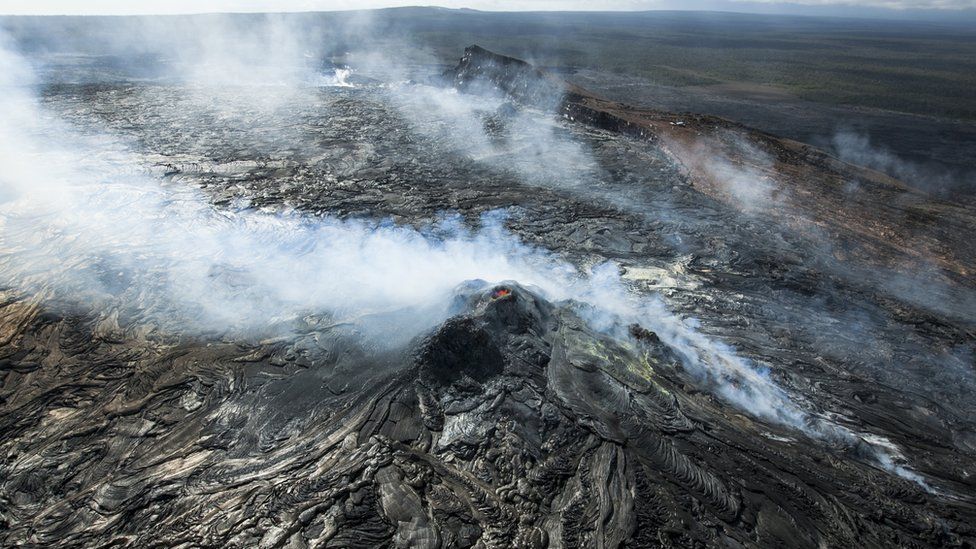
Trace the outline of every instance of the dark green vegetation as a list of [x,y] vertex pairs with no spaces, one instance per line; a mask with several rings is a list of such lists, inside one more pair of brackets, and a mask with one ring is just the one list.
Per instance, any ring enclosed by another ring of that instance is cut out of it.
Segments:
[[445,60],[455,57],[459,47],[474,43],[553,67],[585,67],[644,77],[666,86],[695,86],[737,83],[774,86],[802,98],[820,102],[886,109],[921,114],[976,119],[976,29],[927,23],[745,15],[717,13],[538,14],[460,13],[444,11],[410,22],[418,36]]

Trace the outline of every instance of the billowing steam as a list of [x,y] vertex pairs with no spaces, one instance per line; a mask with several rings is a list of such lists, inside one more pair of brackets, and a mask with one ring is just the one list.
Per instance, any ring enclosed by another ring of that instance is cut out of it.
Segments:
[[512,173],[527,185],[561,188],[584,192],[598,176],[599,168],[590,151],[550,117],[528,110],[517,108],[496,92],[478,96],[460,93],[454,89],[412,84],[392,87],[388,96],[416,131],[432,139],[451,144],[457,153],[478,163]]
[[349,81],[349,79],[352,74],[352,70],[346,67],[338,67],[333,70],[332,75],[320,75],[317,80],[317,84],[322,86],[341,87],[346,87],[348,88],[355,87],[354,84]]
[[[313,313],[357,324],[366,336],[394,325],[375,320],[396,314],[399,333],[374,338],[376,343],[401,343],[444,320],[452,289],[470,278],[491,281],[515,280],[536,287],[552,300],[572,299],[590,304],[588,320],[601,330],[621,330],[635,322],[653,330],[680,354],[688,370],[728,401],[764,419],[803,430],[812,436],[849,446],[862,443],[871,448],[870,456],[881,466],[921,483],[920,477],[896,464],[893,451],[828,421],[815,418],[759,368],[699,331],[695,322],[676,317],[659,298],[632,294],[614,264],[603,264],[584,272],[552,253],[525,245],[503,228],[503,216],[486,215],[479,230],[472,232],[451,216],[428,227],[404,227],[389,223],[306,217],[296,213],[216,209],[199,190],[165,183],[150,176],[118,141],[102,136],[80,135],[53,118],[38,105],[31,92],[31,71],[21,58],[0,47],[0,165],[0,284],[87,311],[119,310],[165,330],[199,334],[210,331],[251,335],[287,328],[290,321]],[[528,142],[515,149],[543,159],[550,153]],[[571,140],[546,140],[568,148],[557,157],[573,152]],[[451,108],[451,96],[435,97],[439,108]],[[475,150],[491,150],[491,144],[474,141]],[[457,106],[466,117],[468,106]]]
[[847,130],[836,132],[830,143],[835,153],[841,160],[880,171],[907,183],[914,187],[936,195],[949,195],[962,191],[971,191],[976,185],[976,174],[966,174],[952,173],[943,168],[928,166],[913,162],[900,157],[887,148],[873,143],[868,135]]

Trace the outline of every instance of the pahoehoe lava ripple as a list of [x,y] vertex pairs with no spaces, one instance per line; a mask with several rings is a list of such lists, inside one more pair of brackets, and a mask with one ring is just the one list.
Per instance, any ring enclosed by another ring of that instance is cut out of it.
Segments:
[[[972,209],[925,195],[877,172],[844,163],[810,147],[711,117],[643,110],[602,99],[523,62],[471,46],[458,66],[424,84],[361,82],[316,88],[282,99],[267,112],[242,99],[230,112],[209,108],[208,92],[171,84],[62,84],[44,88],[43,105],[77,127],[99,127],[126,137],[145,170],[168,185],[197,187],[217,211],[257,210],[431,227],[451,211],[466,225],[504,208],[507,232],[583,272],[609,261],[632,296],[657,295],[681,323],[758,365],[754,374],[790,396],[806,418],[859,436],[835,438],[765,418],[716,390],[745,382],[732,376],[702,376],[653,317],[612,331],[598,325],[598,297],[558,298],[521,280],[464,280],[446,300],[450,310],[434,327],[400,346],[375,345],[355,320],[311,312],[261,340],[210,330],[181,334],[140,308],[145,293],[105,302],[111,310],[59,305],[47,291],[10,286],[0,293],[0,540],[3,546],[416,547],[969,547],[976,543],[976,411],[972,357],[976,218]],[[884,446],[893,465],[871,453]]]

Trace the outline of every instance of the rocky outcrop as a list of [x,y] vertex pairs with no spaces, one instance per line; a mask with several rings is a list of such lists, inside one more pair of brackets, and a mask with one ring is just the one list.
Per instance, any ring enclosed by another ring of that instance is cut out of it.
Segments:
[[[475,45],[466,48],[462,60],[445,76],[459,90],[469,93],[502,92],[523,106],[544,110],[578,123],[649,142],[666,153],[696,190],[750,214],[760,210],[805,233],[829,231],[851,248],[850,254],[872,265],[924,270],[933,261],[956,281],[963,281],[976,271],[976,246],[961,241],[948,248],[944,243],[955,239],[946,232],[950,226],[971,226],[976,220],[968,207],[931,198],[886,175],[838,160],[815,147],[767,134],[715,116],[645,109],[607,100],[520,60],[497,54]],[[934,211],[948,222],[932,229],[939,236],[885,228],[924,223]],[[857,204],[870,212],[849,207],[849,189],[856,184],[868,197]]]
[[[186,543],[219,546],[601,547],[885,545],[889,543],[945,546],[969,537],[974,509],[937,503],[917,485],[857,462],[838,463],[820,443],[801,444],[790,431],[763,434],[747,421],[729,421],[721,405],[682,389],[690,382],[670,350],[646,329],[630,344],[591,330],[580,318],[578,303],[551,303],[516,282],[495,285],[473,282],[459,289],[456,314],[407,353],[371,362],[354,353],[315,355],[299,341],[290,345],[186,347],[159,354],[96,338],[84,319],[43,319],[20,309],[32,332],[56,339],[77,369],[21,336],[22,355],[9,359],[7,369],[36,385],[53,374],[61,379],[58,393],[7,392],[3,419],[5,539],[67,547],[120,543],[139,546]],[[318,370],[304,369],[288,356],[309,356],[319,364]],[[259,357],[243,370],[233,362],[241,356]],[[320,341],[330,336],[327,330],[307,334]]]
[[501,93],[524,106],[555,112],[570,119],[606,130],[641,137],[650,137],[652,133],[635,121],[608,108],[612,104],[598,99],[592,94],[522,60],[494,53],[477,45],[466,47],[457,67],[444,73],[445,79],[458,90],[469,93]]

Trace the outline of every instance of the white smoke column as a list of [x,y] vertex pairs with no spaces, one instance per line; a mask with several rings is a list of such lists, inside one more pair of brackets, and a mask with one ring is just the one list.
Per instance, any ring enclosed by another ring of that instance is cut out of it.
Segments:
[[265,14],[249,16],[238,16],[223,14],[210,14],[187,19],[189,29],[183,29],[176,51],[180,66],[177,75],[186,83],[207,86],[274,86],[290,88],[304,81],[310,71],[305,54],[313,45],[306,42],[308,35],[300,25],[283,14]]
[[582,300],[595,306],[587,310],[586,319],[595,327],[623,338],[628,325],[635,323],[651,330],[681,358],[683,364],[698,381],[730,403],[762,419],[799,430],[813,438],[860,451],[882,468],[918,484],[926,490],[932,490],[921,476],[907,467],[896,445],[879,435],[857,433],[843,426],[823,418],[801,406],[771,378],[766,370],[737,355],[734,349],[703,334],[696,320],[677,317],[658,296],[636,295],[629,292],[621,279],[618,266],[607,262],[593,269],[588,278],[581,284],[565,286]]
[[913,187],[937,195],[948,196],[961,191],[972,190],[976,184],[976,173],[954,174],[934,166],[926,166],[903,159],[885,147],[876,145],[872,142],[869,136],[849,131],[838,131],[831,139],[831,144],[837,156],[843,161],[882,172],[906,183]]
[[3,49],[0,114],[6,122],[0,132],[0,158],[4,166],[0,181],[0,283],[28,291],[43,292],[99,310],[101,304],[133,303],[142,309],[165,313],[153,319],[190,330],[261,330],[312,311],[350,318],[410,308],[419,316],[403,326],[417,334],[442,319],[451,290],[461,281],[476,278],[491,280],[515,279],[542,284],[541,269],[530,269],[529,264],[549,261],[497,229],[498,220],[486,219],[486,229],[473,235],[449,220],[436,227],[437,236],[410,228],[365,222],[217,210],[196,189],[163,185],[146,174],[120,143],[107,138],[80,136],[42,110],[29,92],[30,72],[23,60]]
[[[485,166],[514,174],[523,184],[588,192],[600,172],[591,150],[569,135],[550,115],[522,108],[516,108],[499,93],[471,94],[461,93],[454,89],[424,85],[408,84],[390,87],[388,96],[415,132],[454,147],[454,152]],[[490,123],[500,126],[495,132],[487,130]]]
[[[811,417],[763,372],[725,346],[704,336],[694,323],[674,316],[659,299],[631,295],[614,264],[599,265],[586,275],[550,253],[526,246],[504,230],[499,217],[485,217],[483,229],[473,234],[449,218],[427,232],[394,224],[218,210],[196,189],[167,186],[147,175],[121,144],[107,138],[79,136],[40,108],[30,93],[31,70],[19,57],[0,47],[0,166],[0,285],[41,293],[101,312],[104,306],[136,308],[153,322],[184,332],[234,329],[258,332],[305,314],[328,314],[367,325],[372,314],[401,312],[401,334],[382,334],[389,343],[422,333],[444,318],[451,289],[468,279],[513,280],[540,288],[549,299],[575,299],[592,304],[597,312],[588,319],[599,329],[615,330],[636,321],[658,333],[663,341],[679,352],[686,366],[728,401],[764,419],[800,429],[821,439],[864,440],[849,430]],[[870,444],[880,465],[924,485],[920,478],[897,464],[882,443]]]
[[767,213],[783,205],[782,190],[775,184],[775,168],[773,159],[742,136],[732,131],[722,131],[715,137],[698,137],[690,145],[675,139],[668,140],[668,147],[680,152],[680,159],[691,167],[700,170],[711,190],[746,214]]
[[335,67],[332,75],[320,75],[312,81],[316,85],[328,87],[333,87],[352,88],[356,86],[353,83],[349,82],[349,78],[352,74],[353,70],[343,67]]

